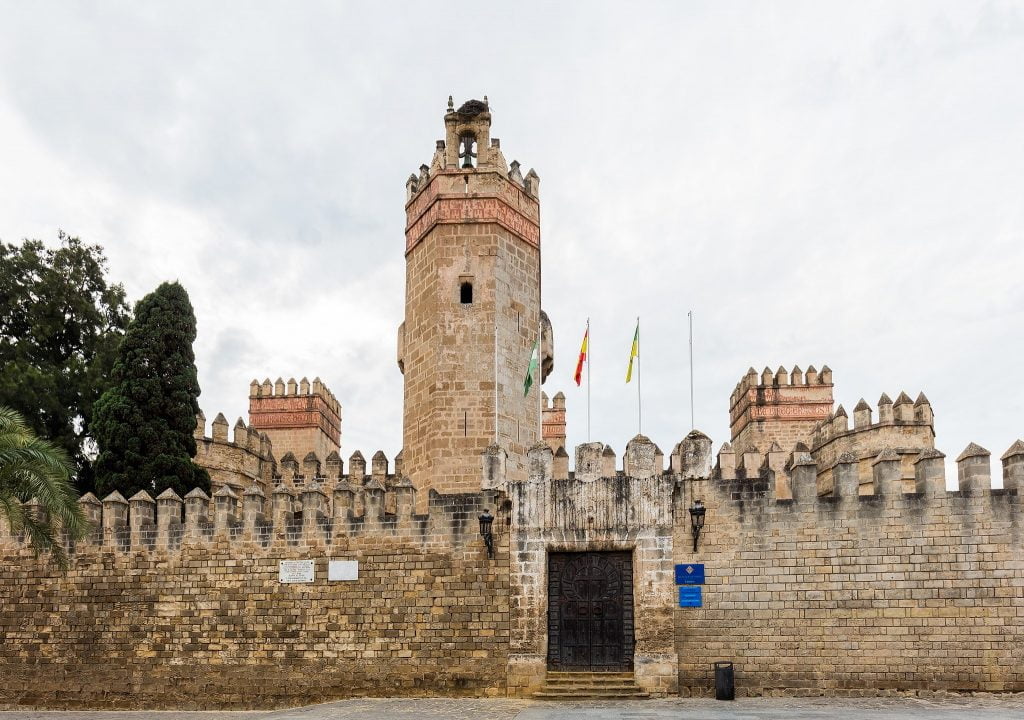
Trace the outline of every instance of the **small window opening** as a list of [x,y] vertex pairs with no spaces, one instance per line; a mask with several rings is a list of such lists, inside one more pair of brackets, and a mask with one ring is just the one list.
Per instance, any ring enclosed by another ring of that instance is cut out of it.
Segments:
[[476,136],[471,132],[466,132],[461,135],[459,139],[461,147],[460,148],[459,158],[463,159],[463,163],[461,167],[464,169],[470,169],[475,167],[475,160],[477,156],[476,147]]
[[471,304],[473,301],[473,287],[471,282],[463,282],[460,287],[460,302],[463,304]]

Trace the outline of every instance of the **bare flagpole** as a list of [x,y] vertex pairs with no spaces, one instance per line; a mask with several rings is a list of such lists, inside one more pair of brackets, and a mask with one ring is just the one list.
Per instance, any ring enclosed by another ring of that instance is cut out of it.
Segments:
[[695,429],[694,412],[694,381],[693,352],[693,310],[688,311],[689,323],[689,346],[690,368],[690,393],[691,415],[691,431]]
[[495,308],[494,348],[494,442],[497,446],[499,442],[498,407],[499,396],[498,393],[498,329],[497,317],[498,309]]
[[591,439],[591,382],[590,349],[589,332],[590,322],[588,316],[586,334],[587,342],[586,355],[588,388],[587,393],[587,432],[588,444]]

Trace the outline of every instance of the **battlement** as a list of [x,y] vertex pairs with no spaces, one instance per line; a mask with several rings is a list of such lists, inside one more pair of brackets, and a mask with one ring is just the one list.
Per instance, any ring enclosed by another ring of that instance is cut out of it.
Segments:
[[798,442],[807,442],[811,432],[817,423],[831,414],[833,405],[833,389],[832,372],[826,364],[819,373],[812,364],[805,372],[797,365],[789,372],[781,365],[774,373],[766,366],[760,375],[751,367],[734,389],[730,398],[730,432],[733,446],[743,449],[750,447],[765,451],[775,442],[787,448]]
[[819,475],[819,490],[823,495],[831,491],[832,474],[830,469],[841,455],[849,453],[858,459],[862,489],[869,487],[871,482],[871,461],[881,449],[888,448],[901,457],[903,482],[908,492],[914,485],[914,460],[922,451],[934,449],[934,414],[930,403],[922,391],[914,402],[906,392],[900,392],[894,404],[887,394],[882,394],[877,405],[877,422],[872,422],[872,409],[863,398],[854,407],[853,427],[842,404],[827,418],[816,425],[811,435],[810,452],[822,469]]
[[211,491],[216,491],[223,486],[227,486],[238,492],[254,484],[266,489],[276,471],[276,464],[272,450],[272,442],[266,434],[246,425],[241,417],[236,420],[230,440],[228,420],[219,412],[210,426],[210,434],[206,436],[206,419],[201,410],[197,415],[196,428],[194,434],[197,446],[196,463],[208,471],[211,479]]
[[[536,443],[528,452],[528,476],[514,482],[544,482],[549,480],[591,482],[600,478],[628,478],[643,479],[662,476],[674,478],[673,482],[708,477],[711,470],[711,439],[696,429],[675,445],[666,468],[664,451],[649,438],[639,434],[628,441],[619,466],[615,451],[609,446],[598,441],[580,444],[575,447],[575,470],[569,471],[569,454],[562,445],[553,450],[546,442]],[[505,475],[505,451],[497,445],[491,445],[483,452],[483,488],[506,489],[510,484]]]
[[[933,448],[920,449],[910,457],[913,485],[905,485],[902,467],[908,454],[887,446],[865,458],[846,451],[829,463],[818,461],[802,443],[787,453],[776,445],[767,454],[750,451],[737,454],[728,442],[722,445],[710,480],[713,486],[731,487],[734,496],[759,495],[767,500],[832,503],[839,498],[870,497],[908,498],[916,502],[929,498],[952,498],[1016,497],[1024,493],[1024,441],[1018,440],[1001,456],[1003,489],[993,489],[991,481],[990,452],[976,443],[971,442],[957,458],[958,490],[946,492],[945,454]],[[820,492],[819,477],[828,472],[833,480],[827,492]],[[870,468],[869,482],[866,489],[861,480],[861,466],[865,460]]]
[[289,452],[301,457],[312,451],[322,458],[340,449],[342,413],[341,403],[318,377],[311,382],[305,377],[297,382],[293,377],[286,382],[280,377],[273,384],[268,377],[261,383],[255,379],[250,383],[249,402],[249,422],[251,427],[268,435],[277,451],[282,456]]
[[542,408],[542,439],[554,452],[565,445],[566,437],[566,414],[565,397],[562,392],[557,392],[552,401],[548,399],[548,394],[541,392]]
[[[268,492],[256,481],[240,492],[225,483],[210,495],[197,488],[182,498],[169,488],[154,499],[143,490],[127,500],[117,491],[100,500],[90,492],[78,500],[95,531],[71,550],[72,556],[97,549],[119,552],[176,552],[185,547],[227,543],[245,553],[257,549],[348,547],[345,543],[396,543],[443,551],[468,544],[479,542],[476,517],[485,508],[500,513],[493,493],[443,496],[430,491],[425,514],[415,514],[416,489],[401,474],[388,474],[388,461],[380,451],[374,455],[369,474],[360,452],[350,457],[349,474],[343,474],[338,456],[329,457],[322,468],[313,456],[296,465],[293,458],[281,458],[281,475],[274,478]],[[0,529],[0,545],[23,547],[28,538],[11,536],[6,527]]]
[[340,403],[327,386],[317,376],[311,383],[305,376],[298,382],[292,377],[286,382],[280,376],[273,384],[268,377],[261,383],[255,378],[250,383],[250,398],[279,398],[312,396],[318,396],[324,400],[325,407],[336,415],[340,417],[342,410]]

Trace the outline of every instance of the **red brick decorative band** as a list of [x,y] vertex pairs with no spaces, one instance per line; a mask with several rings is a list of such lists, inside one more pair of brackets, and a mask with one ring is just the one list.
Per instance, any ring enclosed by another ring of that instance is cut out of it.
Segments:
[[437,197],[434,203],[409,226],[406,232],[408,252],[437,224],[460,224],[470,222],[494,222],[520,237],[533,246],[539,248],[540,236],[540,228],[537,224],[499,198],[493,197]]

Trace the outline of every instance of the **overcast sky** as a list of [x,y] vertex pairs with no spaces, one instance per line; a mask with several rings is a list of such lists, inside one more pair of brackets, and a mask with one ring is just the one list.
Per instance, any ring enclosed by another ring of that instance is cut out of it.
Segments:
[[503,152],[541,175],[543,305],[553,321],[557,361],[544,391],[567,393],[569,445],[586,441],[586,394],[571,378],[586,318],[591,318],[593,436],[618,452],[637,431],[635,387],[623,381],[636,316],[640,315],[644,429],[667,453],[690,429],[686,312],[695,314],[696,424],[719,444],[728,439],[728,397],[747,367],[831,366],[838,400],[850,412],[860,397],[925,392],[935,408],[937,446],[953,458],[972,440],[999,456],[1024,430],[1024,3],[737,3],[444,3],[3,3],[0,31],[0,240],[56,239],[58,228],[105,247],[112,277],[136,300],[167,279],[187,287],[198,317],[197,363],[206,415],[245,416],[251,378],[321,376],[343,404],[342,455],[383,449],[391,458],[401,446],[402,377],[395,362],[395,332],[404,315],[404,179],[432,155],[449,93],[457,103],[487,94]]

